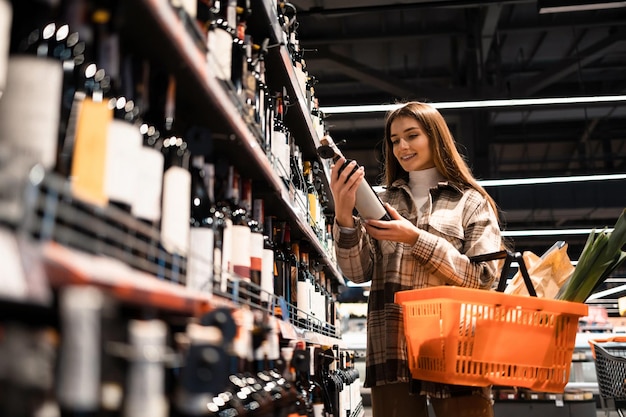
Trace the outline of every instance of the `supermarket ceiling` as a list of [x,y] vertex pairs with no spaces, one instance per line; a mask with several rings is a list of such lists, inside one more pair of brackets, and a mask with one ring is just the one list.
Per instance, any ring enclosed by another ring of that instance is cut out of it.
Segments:
[[[563,13],[539,13],[538,1],[520,0],[485,2],[449,0],[413,1],[381,0],[295,0],[291,2],[297,9],[298,33],[308,72],[318,80],[315,88],[321,107],[370,104],[387,104],[413,99],[433,102],[478,100],[621,95],[626,94],[626,7]],[[477,177],[487,179],[591,175],[626,172],[626,101],[619,102],[446,110],[442,111]],[[500,204],[509,230],[548,229],[613,226],[626,202],[626,180],[498,187],[488,189]],[[364,165],[369,180],[375,184],[380,173],[379,153],[385,113],[345,114],[327,114],[326,123],[335,141],[345,140],[344,153]],[[557,239],[570,243],[572,259],[578,257],[586,236],[515,237],[516,249],[541,253]]]

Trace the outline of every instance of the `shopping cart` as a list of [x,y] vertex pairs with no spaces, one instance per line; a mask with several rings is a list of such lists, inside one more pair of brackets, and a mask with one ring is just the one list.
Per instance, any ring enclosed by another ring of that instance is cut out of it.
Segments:
[[601,339],[589,340],[595,363],[595,367],[600,395],[602,408],[606,410],[607,417],[613,409],[622,417],[626,417],[626,337],[613,337],[606,339]]

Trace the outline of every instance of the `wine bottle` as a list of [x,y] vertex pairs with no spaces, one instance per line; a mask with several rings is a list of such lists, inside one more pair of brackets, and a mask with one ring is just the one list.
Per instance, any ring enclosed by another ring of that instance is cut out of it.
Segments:
[[0,142],[3,148],[0,159],[0,219],[9,223],[18,223],[24,212],[22,193],[15,190],[23,190],[30,171],[34,165],[39,165],[46,170],[51,170],[55,165],[57,149],[57,134],[59,127],[60,109],[59,105],[62,96],[63,78],[62,64],[59,60],[48,57],[46,48],[38,48],[37,45],[48,43],[48,38],[44,38],[43,33],[50,37],[54,36],[56,27],[53,23],[36,32],[37,43],[27,46],[28,51],[13,54],[9,60],[6,70],[6,86],[0,98]]
[[247,20],[251,12],[249,0],[237,0],[235,9],[236,13],[235,28],[235,37],[232,46],[232,57],[231,80],[234,87],[235,94],[240,97],[242,102],[245,102],[245,94],[244,85],[248,70],[248,47],[252,47],[250,37],[246,32],[247,26]]
[[219,276],[219,291],[223,294],[227,294],[231,283],[233,239],[233,228],[231,203],[233,190],[232,185],[232,178],[230,174],[230,164],[223,159],[219,159],[216,163],[216,184],[217,188],[216,195],[218,200],[217,204],[216,219],[219,225],[218,228],[219,233],[216,234],[214,260],[216,264],[215,275],[216,281]]
[[300,246],[298,241],[291,241],[290,229],[288,228],[285,234],[285,245],[289,245],[287,256],[287,265],[289,269],[287,275],[289,284],[289,291],[287,300],[287,304],[290,309],[295,308],[297,309],[290,312],[290,320],[297,323],[300,318],[300,313],[297,308],[297,304],[298,296],[297,292],[298,286],[299,268],[300,258]]
[[250,288],[251,301],[256,305],[260,305],[261,301],[261,285],[263,265],[263,260],[264,238],[262,231],[263,223],[263,213],[258,214],[253,206],[252,191],[252,181],[248,178],[242,178],[242,204],[248,214],[248,225],[250,229],[250,280],[252,285]]
[[185,214],[190,213],[191,197],[191,174],[189,170],[189,161],[190,155],[185,141],[175,129],[176,79],[172,75],[168,76],[165,104],[162,147],[165,163],[163,178],[161,232],[161,242],[166,251],[173,256],[170,280],[177,281],[184,279],[179,263],[188,254],[190,226],[189,219]]
[[207,38],[208,60],[211,67],[218,78],[224,81],[230,82],[232,77],[232,58],[236,36],[235,32],[236,22],[236,1],[234,5],[232,0],[216,2],[213,5],[214,20],[211,21]]
[[197,416],[216,415],[223,403],[219,403],[218,397],[226,390],[228,385],[229,357],[226,350],[232,341],[231,336],[236,331],[234,322],[230,313],[223,309],[218,309],[204,315],[198,323],[189,323],[186,328],[185,337],[190,341],[185,351],[185,362],[179,374],[173,394],[173,410],[174,416]]
[[[136,201],[135,192],[138,187],[137,182],[144,180],[138,175],[137,162],[143,143],[143,136],[140,129],[139,117],[141,112],[135,100],[135,91],[136,87],[134,62],[132,56],[120,54],[120,56],[112,56],[107,59],[107,66],[112,67],[117,79],[112,75],[112,97],[110,101],[114,109],[114,116],[107,133],[107,150],[105,172],[105,188],[109,203],[121,208],[129,213],[133,213],[133,205]],[[116,51],[120,48],[118,44],[119,40],[117,35],[110,35],[105,38],[107,42],[107,50]],[[122,69],[118,69],[116,63],[121,62]]]
[[261,228],[263,232],[262,268],[261,273],[261,306],[267,308],[271,306],[275,292],[275,254],[276,246],[273,237],[273,217],[264,215],[264,200],[260,199],[255,199],[254,213],[257,219],[265,219]]
[[62,290],[60,296],[61,341],[57,387],[57,397],[62,416],[96,416],[100,408],[101,348],[101,317],[104,301],[103,294],[97,289],[93,287],[69,287]]
[[250,300],[251,296],[249,283],[251,282],[250,269],[250,264],[251,260],[250,251],[251,230],[249,224],[249,213],[241,199],[241,178],[236,168],[232,165],[229,167],[228,184],[231,190],[231,200],[232,238],[231,244],[232,264],[232,269],[230,270],[238,280],[240,293],[239,296],[246,300]]
[[161,150],[163,141],[161,133],[150,119],[150,67],[148,60],[136,60],[133,66],[133,70],[136,74],[133,78],[139,81],[134,85],[135,91],[134,96],[137,102],[136,108],[140,109],[138,120],[140,132],[143,140],[142,145],[137,151],[137,156],[135,162],[135,167],[139,181],[135,181],[131,214],[141,222],[147,225],[145,234],[142,238],[145,242],[145,249],[142,254],[148,262],[147,272],[156,275],[160,274],[158,263],[162,256],[159,244],[160,240],[160,233],[158,229],[161,217],[161,203],[163,180],[164,156]]
[[212,196],[212,188],[214,180],[214,168],[212,164],[205,164],[205,158],[201,155],[192,156],[191,179],[192,188],[190,246],[187,263],[187,287],[212,294],[214,267],[213,263],[214,249],[214,237],[215,233],[213,223],[214,200]]
[[274,314],[284,319],[288,319],[289,313],[286,303],[287,297],[289,290],[289,277],[288,273],[289,269],[288,264],[287,253],[285,250],[285,241],[284,241],[286,222],[275,222],[273,233],[275,245],[274,258],[274,293],[276,297],[274,309]]
[[[365,179],[360,184],[356,193],[356,203],[355,207],[360,216],[367,220],[371,219],[382,220],[392,220],[379,197]],[[327,135],[320,140],[321,145],[318,149],[318,153],[322,158],[331,159],[335,162],[344,156],[343,155],[330,136]],[[350,161],[346,160],[343,166],[344,168]],[[358,164],[354,169],[358,168]]]
[[281,178],[287,183],[291,180],[291,167],[290,163],[291,151],[290,145],[291,141],[290,136],[290,131],[284,123],[284,102],[286,94],[277,91],[275,99],[274,113],[273,128],[270,146],[270,150],[275,168]]
[[165,357],[167,330],[165,323],[159,320],[132,320],[128,323],[129,341],[133,353],[128,372],[128,377],[126,397],[123,414],[124,417],[134,417],[140,415],[148,415],[152,417],[167,417],[169,408],[165,392],[165,375],[163,362]]
[[297,267],[296,290],[296,302],[298,322],[305,328],[309,328],[311,321],[311,289],[312,285],[308,271],[308,253],[304,246],[300,247],[298,243],[292,243],[292,249],[295,255],[300,257]]
[[325,403],[325,395],[322,386],[325,382],[322,377],[322,371],[321,366],[323,351],[320,347],[313,347],[311,357],[310,392],[310,396],[312,404],[313,417],[324,417],[329,410]]

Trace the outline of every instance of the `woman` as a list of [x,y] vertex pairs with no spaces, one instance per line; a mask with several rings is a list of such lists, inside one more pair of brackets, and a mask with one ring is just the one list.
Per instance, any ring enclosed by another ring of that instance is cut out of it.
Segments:
[[353,215],[356,188],[365,175],[362,166],[352,174],[355,162],[340,170],[346,159],[339,160],[332,168],[331,188],[335,204],[335,223],[333,229],[338,264],[346,277],[356,283],[372,280],[368,304],[366,374],[365,385],[372,388],[373,417],[428,416],[426,398],[429,397],[437,416],[494,416],[489,388],[456,386],[412,380],[408,368],[401,307],[393,302],[396,291],[443,285],[452,285],[489,290],[499,273],[497,261],[477,263],[469,261],[471,256],[495,252],[501,249],[501,238],[495,202],[476,181],[456,148],[454,140],[441,114],[429,104],[410,102],[387,114],[383,149],[385,168],[384,184],[387,188],[380,196],[393,220],[363,220]]

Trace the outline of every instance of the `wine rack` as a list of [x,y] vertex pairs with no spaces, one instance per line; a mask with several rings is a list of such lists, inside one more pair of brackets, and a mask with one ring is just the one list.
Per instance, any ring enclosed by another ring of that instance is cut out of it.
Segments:
[[[128,5],[130,19],[139,22],[136,26],[146,31],[150,28],[158,28],[156,39],[148,43],[159,43],[160,49],[153,54],[166,54],[172,61],[180,63],[171,69],[179,74],[182,81],[190,84],[182,87],[194,105],[187,110],[196,117],[200,108],[204,114],[218,115],[207,121],[207,127],[218,132],[228,132],[213,135],[216,148],[233,159],[247,176],[263,179],[258,185],[268,187],[267,198],[271,210],[276,210],[286,214],[296,227],[292,228],[297,237],[308,240],[324,263],[326,268],[342,286],[346,283],[326,248],[310,225],[309,219],[302,215],[292,200],[289,189],[278,173],[281,167],[276,167],[273,156],[262,146],[258,126],[246,122],[242,116],[243,106],[240,100],[234,96],[228,82],[219,79],[212,70],[210,53],[208,59],[197,46],[180,19],[166,0],[135,0]],[[274,83],[286,86],[292,104],[286,114],[290,128],[299,139],[305,159],[319,160],[324,174],[322,178],[326,187],[329,183],[329,164],[317,156],[319,138],[312,124],[310,115],[302,89],[298,85],[287,47],[278,43],[275,47],[270,47],[268,70],[267,74]],[[275,42],[279,42],[281,29],[277,25],[276,13],[267,2],[255,1],[254,5],[265,13],[266,25],[259,25],[272,29],[267,35]],[[328,211],[335,209],[329,192]],[[152,36],[148,33],[138,33],[139,38]],[[197,116],[206,121],[206,115]]]
[[[339,325],[323,320],[232,272],[214,271],[220,281],[205,288],[193,289],[186,286],[187,258],[170,253],[163,247],[159,228],[134,217],[127,211],[112,205],[96,205],[77,198],[72,189],[71,180],[36,164],[30,171],[27,182],[19,192],[23,198],[21,219],[0,219],[0,242],[15,244],[18,250],[8,253],[17,269],[24,268],[29,276],[8,277],[6,286],[0,286],[0,304],[5,310],[2,325],[15,316],[20,316],[22,323],[39,327],[50,326],[57,330],[62,327],[58,304],[67,290],[76,287],[94,287],[123,308],[132,310],[133,320],[165,320],[169,330],[181,336],[183,323],[194,322],[219,309],[259,313],[275,322],[283,344],[304,343],[310,346],[333,346],[340,350],[345,349]],[[280,165],[265,143],[263,130],[247,116],[246,104],[235,92],[232,84],[217,73],[211,53],[203,43],[202,34],[195,22],[166,0],[130,0],[118,3],[126,21],[118,30],[132,50],[141,50],[148,60],[162,62],[178,81],[177,94],[183,98],[177,105],[177,113],[209,133],[199,138],[210,140],[215,153],[227,159],[247,178],[252,178],[255,197],[265,200],[267,212],[286,221],[290,227],[292,241],[306,242],[311,255],[336,285],[345,284],[324,234],[309,213],[306,198],[295,193]],[[258,0],[252,0],[255,37],[269,38],[270,46],[267,56],[267,82],[276,91],[286,91],[287,107],[285,123],[293,134],[305,160],[318,162],[323,186],[329,190],[329,163],[316,155],[321,140],[311,117],[311,109],[294,68],[289,50],[283,42],[275,3]],[[362,404],[354,399],[348,417],[363,415]],[[326,207],[327,212],[333,212],[333,203],[331,198]],[[23,289],[11,292],[6,289],[12,285]],[[167,341],[172,346],[180,342]],[[6,267],[0,271],[12,271]]]

